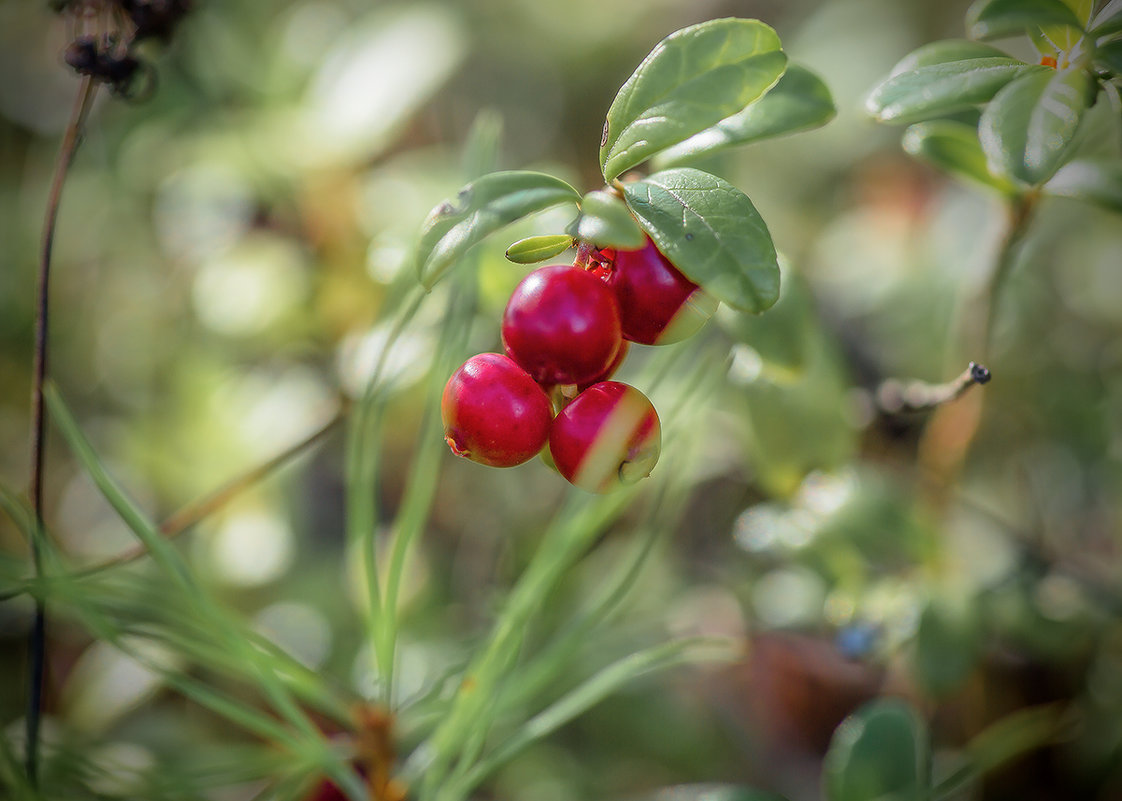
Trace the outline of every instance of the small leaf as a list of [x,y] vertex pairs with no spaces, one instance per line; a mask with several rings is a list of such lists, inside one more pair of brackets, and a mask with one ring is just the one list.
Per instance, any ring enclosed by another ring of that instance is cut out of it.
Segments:
[[909,154],[953,175],[1005,193],[1012,193],[1016,189],[1008,180],[992,175],[988,170],[986,156],[979,141],[976,127],[951,120],[937,120],[913,125],[907,129],[903,138],[903,148]]
[[917,678],[922,686],[933,695],[942,696],[958,688],[968,676],[976,664],[981,648],[981,632],[974,610],[965,604],[956,604],[943,600],[933,600],[927,604],[920,616],[916,634],[915,668]]
[[776,83],[786,69],[786,58],[775,30],[757,20],[726,18],[705,22],[676,31],[656,45],[618,92],[608,112],[599,156],[605,180],[610,181],[658,152],[713,125],[757,99]]
[[454,201],[446,201],[432,210],[423,225],[415,258],[419,278],[426,288],[431,288],[457,261],[467,250],[489,234],[534,212],[562,203],[579,201],[580,195],[567,183],[544,173],[525,171],[508,171],[488,174],[462,188]]
[[928,732],[925,725],[913,708],[904,701],[896,699],[879,699],[867,704],[844,721],[835,731],[823,764],[823,783],[827,801],[867,801],[890,798],[894,801],[918,801],[927,797],[930,753]]
[[1001,50],[985,43],[964,39],[949,39],[934,42],[924,45],[913,51],[898,62],[891,71],[890,77],[915,70],[922,67],[980,58],[1009,58],[1008,54]]
[[1074,138],[1086,107],[1091,80],[1083,70],[1062,71],[1045,70],[1025,75],[1003,88],[985,110],[979,124],[979,136],[991,173],[1035,186],[1048,179],[1061,164]]
[[1082,30],[1082,24],[1076,13],[1061,0],[977,0],[968,10],[966,16],[966,27],[970,36],[979,39],[999,38],[1020,34],[1035,26],[1058,25]]
[[977,58],[925,66],[890,78],[875,88],[867,98],[866,109],[881,122],[908,123],[921,121],[986,102],[993,98],[1002,87],[1025,73],[1050,71],[1043,67],[1028,65],[1018,60],[1006,57]]
[[577,239],[602,247],[611,247],[627,250],[633,250],[642,247],[644,243],[644,234],[625,204],[616,194],[603,190],[598,190],[586,194],[581,202],[581,213],[572,227],[572,231]]
[[656,173],[639,181],[622,185],[626,202],[656,246],[680,271],[715,297],[736,309],[758,313],[772,306],[779,297],[779,271],[775,249],[766,225],[747,196],[720,178],[692,168],[676,168]]
[[645,795],[637,801],[785,801],[782,797],[771,793],[744,786],[721,784],[690,784],[663,788],[650,795]]
[[1084,200],[1097,204],[1107,209],[1122,213],[1122,163],[1116,160],[1106,161],[1074,160],[1065,165],[1044,185],[1044,189],[1048,194]]
[[1089,26],[1089,35],[1095,39],[1122,32],[1122,0],[1111,0],[1095,17]]
[[1109,71],[1115,76],[1122,76],[1122,38],[1099,46],[1095,49],[1094,60],[1096,65]]
[[505,253],[507,259],[517,264],[531,264],[541,262],[560,254],[571,247],[574,239],[568,235],[542,235],[528,237],[512,244]]
[[778,83],[762,97],[749,105],[743,110],[723,120],[713,127],[695,135],[658,155],[655,160],[660,167],[674,166],[690,162],[731,146],[744,144],[825,125],[836,115],[836,108],[828,88],[822,80],[808,69],[791,64]]

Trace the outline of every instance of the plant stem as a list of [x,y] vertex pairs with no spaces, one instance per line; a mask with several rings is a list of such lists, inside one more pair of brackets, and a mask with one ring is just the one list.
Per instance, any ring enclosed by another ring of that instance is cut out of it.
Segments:
[[[31,401],[31,427],[29,497],[38,529],[43,533],[43,485],[45,442],[45,414],[44,385],[48,370],[49,296],[50,265],[61,193],[98,85],[89,77],[84,77],[76,97],[70,120],[64,133],[48,198],[43,230],[37,285],[38,300],[34,342],[34,354]],[[33,787],[38,785],[39,732],[45,675],[46,619],[45,602],[40,597],[36,601],[33,623],[28,645],[29,663],[27,713],[25,718],[26,750],[25,764],[28,780]],[[42,554],[38,538],[32,538],[31,549],[35,576],[39,575],[42,568]]]
[[1034,194],[1029,194],[1010,201],[1008,209],[1008,225],[998,253],[994,270],[986,289],[985,300],[986,307],[980,344],[982,357],[989,358],[996,318],[1004,286],[1019,253],[1020,245],[1026,233],[1037,198]]

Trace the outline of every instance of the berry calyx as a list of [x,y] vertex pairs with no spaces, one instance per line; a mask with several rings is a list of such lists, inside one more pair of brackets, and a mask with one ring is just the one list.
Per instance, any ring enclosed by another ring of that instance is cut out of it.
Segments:
[[552,416],[552,406],[543,389],[517,364],[505,355],[486,353],[469,358],[451,377],[444,388],[441,406],[446,441],[454,453],[475,462],[496,467],[509,467],[524,463],[542,450],[548,438]]
[[719,301],[684,276],[659,250],[648,237],[644,246],[637,250],[616,252],[612,268],[605,280],[615,293],[620,309],[622,334],[625,339],[642,344],[669,344],[687,338],[701,328],[715,312]]
[[593,385],[581,393],[558,414],[553,423],[549,436],[550,453],[559,472],[575,486],[594,493],[605,493],[622,486],[632,484],[649,475],[659,458],[661,446],[661,429],[658,415],[649,399],[637,389],[621,382],[607,381]]
[[506,353],[542,385],[583,384],[602,374],[616,357],[621,346],[620,313],[614,293],[603,281],[582,269],[567,265],[552,265],[535,270],[516,287],[503,314],[502,337]]

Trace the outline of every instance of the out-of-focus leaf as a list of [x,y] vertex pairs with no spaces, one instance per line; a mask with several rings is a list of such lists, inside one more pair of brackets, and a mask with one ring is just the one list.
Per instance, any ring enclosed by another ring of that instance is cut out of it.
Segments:
[[779,271],[776,252],[768,229],[748,197],[732,185],[717,177],[693,168],[676,168],[656,173],[641,180],[623,185],[625,200],[643,228],[658,248],[680,271],[715,297],[734,308],[758,313],[772,306],[779,297]]
[[933,600],[927,604],[920,616],[916,637],[915,665],[916,675],[921,685],[929,692],[937,696],[944,695],[958,688],[975,666],[981,648],[981,632],[974,608],[966,604],[954,604],[941,600]]
[[873,90],[866,100],[866,110],[881,122],[896,123],[918,122],[989,101],[1007,84],[1026,73],[1048,71],[1043,67],[1028,65],[1016,59],[1004,57],[970,59],[926,66],[891,77]]
[[1072,11],[1079,23],[1079,28],[1064,24],[1043,25],[1040,30],[1043,35],[1063,52],[1070,51],[1083,34],[1084,27],[1089,25],[1096,0],[1063,0],[1064,4]]
[[463,150],[462,161],[465,180],[473,181],[496,169],[503,132],[503,118],[499,112],[492,110],[483,110],[476,115],[468,134]]
[[1122,39],[1106,43],[1097,47],[1094,56],[1095,65],[1104,68],[1112,73],[1116,76],[1122,75]]
[[1036,185],[1048,179],[1063,162],[1084,114],[1088,100],[1090,78],[1083,70],[1057,71],[1045,69],[1021,77],[1001,90],[984,111],[979,124],[979,136],[991,172],[1030,185]]
[[1122,32],[1122,0],[1111,0],[1095,17],[1089,26],[1090,36],[1095,39]]
[[989,171],[985,154],[978,138],[977,129],[973,126],[949,120],[937,120],[913,125],[907,129],[903,138],[903,148],[911,155],[957,177],[1006,193],[1015,191],[1015,187],[1006,179],[992,175]]
[[415,256],[418,275],[425,288],[431,288],[464,253],[483,238],[507,225],[532,213],[565,202],[579,202],[580,194],[564,181],[543,173],[527,171],[505,171],[486,175],[462,188],[455,199],[446,201],[435,208],[424,222]]
[[514,263],[523,264],[531,264],[541,262],[559,254],[570,248],[573,243],[573,238],[568,235],[541,235],[525,238],[514,243],[505,251],[506,258]]
[[728,18],[708,21],[676,31],[658,43],[619,90],[608,112],[599,156],[605,180],[610,181],[660,151],[711,126],[754,101],[775,84],[785,70],[787,61],[775,30],[757,20]]
[[1073,10],[1061,0],[977,0],[968,10],[966,16],[966,27],[970,36],[980,39],[990,39],[1020,34],[1035,26],[1058,25],[1082,30],[1082,22]]
[[644,242],[644,234],[621,198],[615,194],[604,190],[596,190],[585,195],[581,202],[581,211],[571,230],[576,238],[603,247],[613,247],[626,250],[640,249]]
[[783,797],[767,792],[748,787],[723,784],[690,784],[664,788],[643,797],[637,801],[785,801]]
[[1063,166],[1044,186],[1044,190],[1049,194],[1088,201],[1122,214],[1122,164],[1115,160],[1105,161],[1075,160]]
[[1009,58],[1008,54],[992,45],[965,39],[947,39],[926,44],[909,53],[894,66],[890,74],[891,77],[927,66],[981,58]]
[[828,88],[822,80],[811,71],[798,65],[790,65],[778,83],[762,97],[739,112],[721,121],[715,126],[695,135],[655,157],[655,163],[660,167],[682,165],[731,146],[747,144],[761,140],[824,125],[836,115],[836,108]]
[[906,702],[895,699],[878,699],[866,705],[844,721],[835,731],[823,764],[823,780],[826,799],[833,801],[919,801],[928,797],[930,749],[927,728],[915,710]]

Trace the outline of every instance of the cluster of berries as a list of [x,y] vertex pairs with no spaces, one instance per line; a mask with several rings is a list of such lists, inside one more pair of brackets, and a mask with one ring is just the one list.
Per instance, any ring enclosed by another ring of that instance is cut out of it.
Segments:
[[646,477],[657,463],[662,442],[659,417],[648,397],[634,387],[610,379],[627,354],[631,342],[649,345],[677,342],[698,330],[714,313],[718,302],[689,280],[647,239],[642,249],[627,251],[597,250],[582,246],[575,264],[537,268],[516,287],[504,312],[501,331],[505,354],[485,353],[470,358],[450,377],[441,400],[446,442],[456,454],[488,466],[507,467],[520,464],[541,453],[569,482],[590,492],[603,493]]

